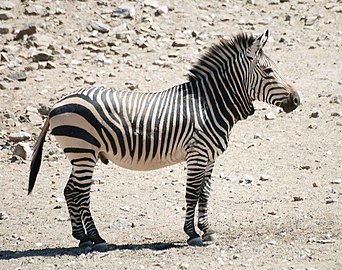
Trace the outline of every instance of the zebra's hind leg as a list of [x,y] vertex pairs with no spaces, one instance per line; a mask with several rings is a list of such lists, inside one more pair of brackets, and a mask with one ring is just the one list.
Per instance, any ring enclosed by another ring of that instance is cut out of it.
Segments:
[[211,176],[214,165],[214,161],[208,163],[205,172],[200,192],[199,202],[198,209],[198,225],[199,229],[203,232],[202,239],[202,240],[206,242],[211,241],[216,241],[217,237],[215,231],[210,228],[210,225],[208,219],[208,201],[210,196],[211,186]]
[[186,216],[184,225],[184,229],[185,233],[189,236],[188,244],[192,246],[202,246],[203,244],[202,239],[195,229],[194,221],[196,205],[197,205],[199,199],[200,191],[204,175],[207,162],[207,158],[198,154],[198,152],[194,152],[189,154],[187,158],[187,171],[186,194]]
[[[66,197],[70,202],[70,208],[68,203],[69,212],[71,217],[72,224],[73,236],[80,241],[80,246],[84,246],[88,249],[90,241],[92,245],[91,249],[95,251],[107,251],[107,245],[104,239],[99,234],[97,230],[90,211],[90,192],[92,181],[92,177],[95,165],[96,162],[88,158],[80,158],[82,159],[72,160],[73,170],[69,181],[72,188],[71,193],[68,189],[68,184],[66,188]],[[82,230],[80,225],[80,224],[82,224]]]
[[74,176],[72,172],[69,179],[69,180],[64,190],[64,195],[66,200],[69,213],[71,221],[72,229],[72,234],[74,238],[80,241],[79,243],[79,247],[86,249],[92,248],[93,243],[90,240],[89,236],[85,232],[81,216],[80,210],[74,199]]

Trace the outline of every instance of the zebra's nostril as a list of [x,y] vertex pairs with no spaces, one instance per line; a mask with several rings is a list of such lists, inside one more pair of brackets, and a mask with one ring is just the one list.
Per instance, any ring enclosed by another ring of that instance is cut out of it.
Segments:
[[298,93],[296,91],[293,95],[292,99],[293,103],[293,105],[298,106],[300,105],[300,98]]

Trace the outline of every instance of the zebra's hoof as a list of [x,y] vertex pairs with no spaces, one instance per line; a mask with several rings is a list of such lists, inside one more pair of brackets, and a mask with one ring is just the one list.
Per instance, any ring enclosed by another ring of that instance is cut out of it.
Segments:
[[102,252],[106,252],[108,251],[108,247],[106,242],[102,242],[100,243],[94,244],[92,248],[93,251]]
[[213,233],[206,233],[202,236],[202,240],[205,242],[213,242],[217,241],[217,237],[216,233],[212,232]]
[[189,246],[203,246],[203,242],[201,238],[202,237],[198,237],[194,238],[190,238],[187,242]]
[[79,247],[85,249],[90,248],[88,247],[92,248],[93,244],[93,242],[89,240],[85,240],[87,241],[82,241],[79,243]]

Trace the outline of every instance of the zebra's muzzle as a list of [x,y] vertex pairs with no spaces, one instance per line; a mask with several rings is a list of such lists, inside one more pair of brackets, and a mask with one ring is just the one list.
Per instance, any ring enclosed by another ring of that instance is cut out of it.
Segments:
[[299,92],[294,91],[290,96],[288,100],[285,101],[280,105],[285,112],[287,113],[291,112],[297,108],[300,104],[300,97],[298,93]]

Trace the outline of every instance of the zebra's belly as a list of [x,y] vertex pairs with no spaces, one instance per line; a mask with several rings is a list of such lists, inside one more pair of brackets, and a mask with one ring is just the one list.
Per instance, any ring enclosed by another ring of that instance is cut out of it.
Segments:
[[185,153],[181,152],[178,152],[163,158],[158,157],[152,158],[146,158],[148,159],[140,158],[140,159],[127,155],[122,158],[117,155],[113,155],[108,153],[102,153],[106,158],[115,164],[121,167],[132,170],[143,171],[154,170],[173,165],[181,162],[185,160]]

